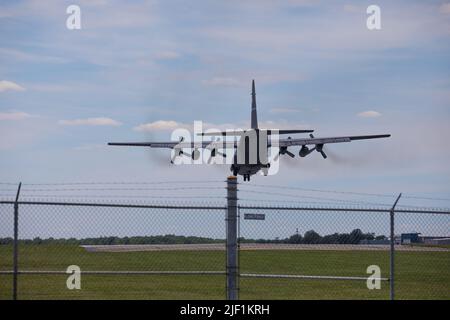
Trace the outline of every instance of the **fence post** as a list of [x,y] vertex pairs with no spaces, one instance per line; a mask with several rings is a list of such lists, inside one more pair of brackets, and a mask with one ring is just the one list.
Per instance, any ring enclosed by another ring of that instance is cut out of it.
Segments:
[[394,258],[395,260],[395,230],[394,226],[395,220],[395,208],[402,194],[400,193],[392,207],[390,211],[390,300],[394,300],[394,296],[395,282],[394,284],[395,275],[394,271],[395,267]]
[[227,205],[226,228],[227,235],[226,242],[226,280],[227,300],[238,300],[238,276],[239,272],[238,267],[238,259],[237,218],[237,179],[234,175],[227,178]]
[[17,300],[17,296],[18,276],[18,217],[19,219],[18,214],[19,214],[18,209],[18,203],[21,187],[21,183],[19,183],[19,184],[14,205],[14,230],[13,251],[13,300]]

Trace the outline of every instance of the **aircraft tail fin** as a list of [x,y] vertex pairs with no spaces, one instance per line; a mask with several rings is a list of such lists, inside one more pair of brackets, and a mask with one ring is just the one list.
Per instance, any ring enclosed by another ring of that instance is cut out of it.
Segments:
[[252,97],[251,116],[251,128],[254,129],[258,129],[257,112],[256,101],[255,82],[256,81],[252,80]]

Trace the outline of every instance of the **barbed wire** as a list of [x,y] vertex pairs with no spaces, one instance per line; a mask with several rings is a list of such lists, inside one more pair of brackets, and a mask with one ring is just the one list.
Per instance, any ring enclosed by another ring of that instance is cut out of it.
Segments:
[[388,204],[382,203],[384,204],[364,201],[359,201],[342,199],[338,199],[321,197],[311,196],[301,195],[297,195],[281,193],[266,192],[262,191],[246,190],[238,190],[241,192],[260,194],[273,195],[285,197],[302,198],[321,200],[336,202],[342,203],[343,202],[359,204],[373,205],[377,205],[390,206],[393,204]]
[[[290,200],[284,200],[286,199],[280,200],[279,200],[257,199],[240,198],[237,200],[245,202],[255,202],[276,203],[290,203],[300,205],[309,204],[330,205],[335,205],[333,206],[339,205],[337,204],[342,205],[342,203],[331,202],[319,201],[314,201],[306,200],[308,201]],[[361,205],[364,203],[358,203],[354,202],[356,203],[352,203],[352,205],[357,205],[357,204]],[[391,205],[383,204],[377,204],[380,206],[389,206]]]
[[[293,200],[277,200],[255,199],[245,199],[239,198],[239,201],[246,202],[263,202],[268,203],[267,207],[270,207],[270,203],[288,203],[293,204],[299,206],[307,206],[311,204],[318,205],[321,207],[326,206],[332,211],[335,208],[345,208],[342,206],[351,206],[351,208],[361,208],[365,209],[382,208],[382,209],[391,208],[392,204],[373,203],[349,202],[344,202],[338,203],[334,202],[312,201],[309,200],[300,202]],[[450,211],[450,208],[434,207],[426,207],[407,205],[397,205],[395,209],[408,209],[417,210],[420,214],[420,210],[424,210],[428,211],[432,210],[439,211]]]
[[330,190],[316,189],[299,187],[291,186],[271,185],[267,185],[250,183],[245,183],[247,184],[240,184],[240,186],[249,186],[261,188],[265,188],[295,190],[305,191],[312,192],[329,193],[348,194],[355,195],[368,196],[372,196],[385,197],[392,198],[396,196],[397,195],[384,194],[370,193],[356,192],[348,191]]
[[[274,194],[280,196],[299,198],[313,199],[320,200],[326,200],[318,203],[325,203],[330,202],[335,204],[338,203],[346,203],[363,206],[375,206],[392,207],[392,203],[381,203],[365,201],[358,200],[338,199],[318,197],[301,195],[302,196],[288,194],[284,194],[272,193],[268,192],[267,194]],[[405,205],[400,204],[396,207],[419,209],[417,208],[426,209],[431,209],[448,210],[448,208],[428,207],[421,206]],[[265,192],[257,191],[253,191],[247,190],[244,192],[248,192],[260,194],[266,194]],[[279,202],[287,201],[283,200]]]
[[[64,207],[65,204],[71,205],[75,203],[80,205],[81,207],[85,205],[95,204],[100,207],[103,205],[107,206],[111,204],[116,205],[120,205],[124,207],[136,205],[156,205],[164,207],[181,206],[186,206],[186,209],[191,206],[195,207],[191,209],[207,210],[211,208],[211,206],[221,206],[224,210],[226,207],[226,199],[221,197],[213,198],[201,198],[197,199],[190,197],[181,197],[178,199],[159,197],[147,198],[149,197],[141,198],[135,198],[133,197],[129,199],[101,197],[103,198],[89,198],[79,199],[76,197],[71,198],[62,196],[58,197],[51,197],[29,196],[21,200],[19,203],[23,202],[21,206],[25,206],[32,202],[32,206],[38,203],[42,203],[44,205],[55,205]],[[0,205],[10,204],[14,204],[14,199],[10,200],[0,200],[3,201]]]
[[[248,187],[267,188],[277,189],[296,190],[310,192],[329,193],[344,194],[351,195],[366,196],[370,196],[390,198],[395,198],[398,194],[389,194],[369,193],[348,191],[332,190],[316,189],[299,187],[291,186],[271,185],[267,185],[250,183],[243,184],[238,185],[241,186]],[[417,196],[405,194],[402,194],[402,199],[408,199],[429,200],[446,201],[450,201],[450,198],[436,197],[431,197]]]
[[[134,198],[158,198],[175,199],[173,198],[180,199],[191,199],[195,198],[202,199],[227,199],[223,196],[163,196],[157,195],[159,196],[139,195],[44,195],[38,194],[40,195],[21,195],[20,199],[27,198],[95,198]],[[10,197],[16,197],[11,195]]]
[[[140,181],[134,182],[127,182],[123,181],[121,182],[117,181],[109,182],[73,182],[51,183],[23,183],[23,185],[32,186],[60,186],[83,185],[143,185],[166,184],[197,184],[220,183],[224,183],[224,180],[207,180],[185,181],[178,180],[174,181],[166,180],[166,181],[138,182]],[[19,185],[18,184],[11,184],[13,185]]]
[[24,192],[56,192],[79,191],[166,191],[189,190],[212,190],[210,189],[218,190],[216,189],[226,190],[226,187],[199,187],[188,186],[184,187],[180,187],[158,188],[64,188],[58,189],[54,188],[48,189],[31,189],[25,188],[21,190]]
[[[165,199],[165,206],[179,205],[180,201],[172,201],[177,199],[192,200],[196,202],[207,199],[216,201],[220,201],[225,207],[226,203],[226,197],[204,196],[195,197],[189,196],[110,196],[82,195],[75,195],[71,196],[63,195],[29,195],[23,197],[20,201],[53,202],[60,204],[65,200],[70,201],[73,199],[86,199],[86,203],[96,202],[100,205],[107,203],[121,204],[125,205],[138,203],[147,204],[150,202],[144,200]],[[317,208],[325,208],[330,210],[350,208],[353,209],[377,209],[388,210],[391,205],[383,204],[369,203],[347,202],[338,203],[334,202],[302,201],[301,203],[297,201],[283,200],[251,199],[239,199],[239,201],[246,202],[264,202],[268,204],[261,207],[275,210],[284,208],[290,209],[298,207],[303,207],[313,206]],[[424,207],[403,205],[403,206],[398,205],[396,209],[402,209],[413,210],[419,213],[425,211],[446,212],[450,212],[450,208],[434,207]],[[13,205],[15,196],[12,195],[7,197],[0,195],[0,201],[5,201]]]
[[[60,183],[23,183],[24,189],[21,190],[24,192],[44,192],[81,191],[169,191],[173,191],[190,189],[194,190],[221,189],[227,189],[224,187],[206,186],[202,187],[196,187],[191,185],[206,184],[212,184],[223,183],[226,181],[219,180],[184,181],[178,180],[176,181],[130,182],[79,182],[67,183],[69,182]],[[240,191],[247,191],[246,188],[262,188],[309,192],[326,193],[378,197],[389,198],[393,199],[397,195],[391,194],[370,193],[347,191],[331,190],[308,188],[292,186],[274,185],[267,185],[251,183],[239,184]],[[165,188],[135,188],[131,187],[109,188],[56,188],[58,186],[95,186],[125,185],[129,186],[146,185],[159,185],[162,184],[183,184],[182,188],[180,186]],[[440,197],[431,197],[403,194],[401,199],[412,199],[432,201],[450,201],[450,198]],[[56,187],[50,189],[46,188],[42,189],[27,188],[27,186],[51,186]],[[4,182],[0,182],[0,185],[11,186],[17,186],[19,183]],[[18,189],[0,189],[0,192],[16,192]],[[325,200],[331,200],[327,198],[321,198]]]
[[441,201],[450,201],[450,198],[439,198],[429,197],[413,196],[409,196],[407,195],[403,196],[402,194],[402,198],[411,199],[425,200],[429,200],[436,201],[434,200]]

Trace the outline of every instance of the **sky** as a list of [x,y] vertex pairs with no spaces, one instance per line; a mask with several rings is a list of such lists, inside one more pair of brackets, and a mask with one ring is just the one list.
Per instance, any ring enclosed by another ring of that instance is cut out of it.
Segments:
[[[212,128],[248,127],[250,121],[251,79],[256,81],[259,124],[263,127],[290,128],[313,128],[316,136],[331,136],[391,133],[392,138],[326,146],[327,161],[316,152],[305,158],[282,159],[280,172],[272,177],[254,176],[251,181],[256,184],[343,191],[354,191],[395,196],[399,193],[434,198],[450,198],[449,136],[450,102],[450,1],[318,1],[306,0],[192,1],[24,0],[0,2],[0,182],[9,183],[120,182],[223,181],[230,172],[227,166],[214,167],[202,165],[174,166],[169,164],[170,151],[153,151],[143,148],[107,147],[109,141],[130,141],[169,140],[173,128],[191,126],[195,120],[202,121]],[[81,10],[81,30],[69,30],[66,25],[68,5],[77,4]],[[377,4],[381,11],[381,30],[368,30],[366,7]],[[448,208],[450,201],[422,200],[401,203]],[[187,195],[208,196],[223,195],[223,191],[205,190],[176,191]],[[273,192],[270,199],[281,201],[285,198]],[[166,190],[161,193],[169,197],[174,191]],[[12,195],[14,187],[1,194]],[[256,194],[247,197],[269,197]]]

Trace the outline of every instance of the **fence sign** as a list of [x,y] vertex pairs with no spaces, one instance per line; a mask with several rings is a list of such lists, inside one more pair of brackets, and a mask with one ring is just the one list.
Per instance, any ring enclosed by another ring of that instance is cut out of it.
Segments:
[[244,215],[244,219],[247,220],[265,220],[265,214],[253,214],[247,213],[245,214]]

